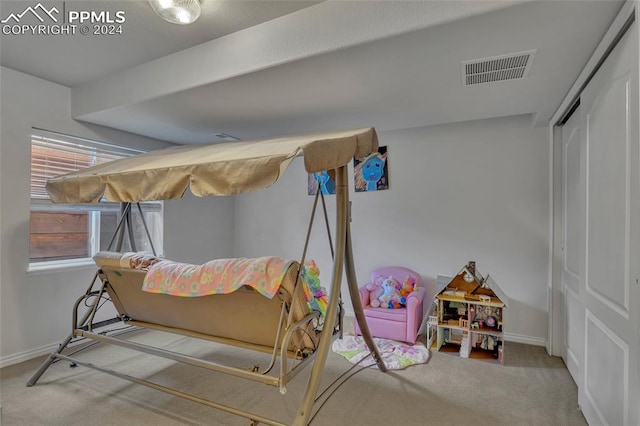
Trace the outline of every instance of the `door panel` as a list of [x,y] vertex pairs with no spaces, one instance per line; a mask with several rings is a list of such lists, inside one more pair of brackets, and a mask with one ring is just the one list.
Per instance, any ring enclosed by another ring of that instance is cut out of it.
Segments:
[[621,338],[587,310],[586,317],[586,337],[585,346],[589,348],[585,357],[585,373],[584,392],[589,404],[596,413],[598,417],[595,424],[622,425],[628,425],[628,407],[629,401],[627,376],[628,372],[629,353],[628,346]]
[[640,374],[636,360],[640,357],[640,343],[637,337],[640,305],[637,278],[640,255],[637,244],[640,219],[637,208],[640,183],[637,178],[639,141],[638,136],[638,93],[637,24],[633,24],[617,45],[581,95],[582,137],[585,151],[586,209],[584,281],[579,295],[585,309],[585,331],[583,377],[578,396],[583,413],[590,424],[637,425],[640,420],[636,408],[640,394]]
[[640,237],[640,144],[638,133],[638,54],[637,23],[633,23],[581,94],[580,106],[562,129],[563,156],[562,163],[562,216],[564,253],[561,278],[564,298],[565,340],[565,361],[578,386],[578,402],[590,425],[640,425],[639,403],[640,396]]
[[629,154],[631,141],[628,105],[630,95],[631,73],[626,71],[622,76],[614,76],[600,87],[593,91],[594,99],[590,100],[591,91],[585,90],[585,102],[591,101],[591,106],[586,115],[586,142],[588,153],[587,193],[588,205],[586,289],[592,295],[627,319],[629,315],[629,279],[630,185]]
[[[565,211],[564,220],[564,238],[563,245],[564,249],[563,266],[563,272],[564,284],[571,288],[574,292],[579,292],[579,287],[583,239],[584,207],[583,203],[580,160],[581,156],[581,136],[579,120],[575,120],[566,125],[563,131],[563,135],[567,134],[567,138],[563,138],[564,150],[564,160],[563,187]],[[579,116],[579,109],[574,113]]]
[[580,385],[582,381],[581,367],[583,362],[584,332],[584,307],[579,298],[579,294],[568,286],[565,286],[564,291],[565,309],[566,317],[565,342],[566,356],[564,357],[567,367],[575,382]]
[[562,260],[562,271],[561,275],[565,317],[564,348],[565,355],[564,359],[568,369],[574,380],[579,386],[582,382],[582,376],[584,337],[584,304],[580,298],[581,288],[581,274],[584,255],[584,231],[586,223],[584,193],[584,167],[581,167],[583,156],[581,129],[580,107],[578,107],[571,118],[562,129],[562,151],[563,155],[562,190],[563,209],[562,220],[563,227],[562,246],[563,253]]

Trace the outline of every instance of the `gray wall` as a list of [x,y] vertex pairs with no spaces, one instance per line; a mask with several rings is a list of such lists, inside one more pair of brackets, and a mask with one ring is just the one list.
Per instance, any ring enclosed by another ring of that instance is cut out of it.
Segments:
[[[352,193],[353,243],[358,282],[364,285],[371,270],[383,265],[404,265],[421,273],[427,282],[430,297],[435,291],[435,279],[438,274],[453,275],[469,260],[475,260],[481,273],[490,274],[512,300],[505,319],[505,330],[510,340],[543,345],[547,334],[547,296],[549,237],[549,155],[546,129],[531,127],[529,115],[380,133],[380,144],[388,146],[390,182],[390,190],[366,193]],[[268,254],[299,257],[304,239],[312,198],[306,195],[306,177],[302,162],[297,159],[282,180],[266,191],[238,196],[236,201],[235,240],[236,255],[254,256]],[[321,222],[316,220],[311,256],[319,263],[323,282],[330,281],[331,262]],[[334,205],[330,196],[329,205]]]
[[[548,258],[548,230],[549,158],[546,129],[531,127],[529,117],[523,116],[381,133],[381,144],[389,147],[390,191],[352,194],[354,249],[359,282],[364,284],[370,270],[381,265],[403,264],[422,273],[433,295],[436,274],[453,275],[467,260],[476,260],[481,273],[490,273],[513,301],[504,324],[510,339],[543,345],[546,335],[546,293]],[[30,133],[32,127],[150,149],[164,146],[162,142],[98,126],[87,126],[70,118],[68,88],[1,67],[0,178],[0,322],[0,367],[47,352],[68,333],[73,301],[86,290],[95,268],[54,271],[39,274],[27,273],[28,259]],[[273,255],[297,258],[301,252],[312,198],[306,195],[306,175],[301,161],[296,160],[282,180],[267,190],[234,197],[192,198],[165,203],[165,252],[169,258],[196,263],[219,257]],[[312,239],[310,255],[318,261],[323,282],[330,280],[330,259],[326,237],[321,233],[324,224],[319,216]],[[327,200],[331,211],[334,199]]]
[[[70,115],[70,89],[3,67],[1,71],[0,174],[0,321],[2,327],[0,334],[0,366],[20,361],[49,351],[70,331],[71,311],[74,302],[86,289],[95,271],[94,267],[53,271],[42,273],[27,273],[29,258],[29,216],[30,136],[32,127],[103,141],[150,149],[166,146],[163,142],[99,126],[87,125],[73,120]],[[165,221],[171,228],[165,237],[165,251],[178,257],[193,258],[202,257],[203,250],[215,246],[214,255],[229,254],[233,249],[233,242],[228,232],[209,226],[202,220],[197,219],[206,209],[220,213],[220,220],[228,229],[232,228],[231,201],[221,202],[219,198],[203,201],[190,199],[175,209],[173,202],[167,203]],[[206,242],[194,248],[188,242],[195,232]],[[184,233],[179,231],[179,223],[199,226],[197,232],[187,226]]]

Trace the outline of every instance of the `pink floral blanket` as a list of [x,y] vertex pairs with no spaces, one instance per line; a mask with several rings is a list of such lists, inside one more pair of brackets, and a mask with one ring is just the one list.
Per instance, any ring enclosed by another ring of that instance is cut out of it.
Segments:
[[[412,345],[387,339],[372,337],[375,343],[379,353],[384,362],[386,367],[391,370],[403,369],[412,365],[426,363],[429,357],[429,351],[425,346],[419,343]],[[364,367],[378,368],[376,363],[362,336],[345,335],[342,339],[336,339],[332,344],[332,350],[336,353],[343,356],[350,362],[354,364],[360,364]]]
[[270,299],[276,294],[287,270],[292,261],[277,257],[262,257],[254,259],[241,258],[212,260],[202,265],[194,265],[169,261],[161,261],[151,266],[145,277],[142,290],[151,293],[161,293],[175,296],[190,297],[196,297],[214,294],[228,294],[246,285],[251,287]]

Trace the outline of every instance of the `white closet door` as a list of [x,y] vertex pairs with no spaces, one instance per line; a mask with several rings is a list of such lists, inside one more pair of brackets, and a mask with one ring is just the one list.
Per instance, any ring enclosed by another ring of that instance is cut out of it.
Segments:
[[586,225],[585,188],[585,177],[583,164],[585,160],[581,124],[581,111],[579,107],[562,128],[562,249],[562,272],[561,276],[565,318],[564,345],[564,360],[575,382],[580,386],[582,382],[583,350],[584,346],[584,307],[582,285],[583,279],[582,275],[584,254],[584,237]]
[[640,425],[637,406],[640,402],[640,374],[639,370],[640,342],[640,265],[640,147],[638,131],[638,89],[637,24],[633,24],[582,93],[580,109],[563,129],[564,163],[564,236],[563,287],[565,299],[566,341],[566,362],[578,385],[579,404],[589,424]]

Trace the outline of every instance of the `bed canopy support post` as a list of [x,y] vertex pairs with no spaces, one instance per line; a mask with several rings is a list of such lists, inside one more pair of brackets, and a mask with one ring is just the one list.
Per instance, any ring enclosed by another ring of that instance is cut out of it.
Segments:
[[130,209],[131,205],[132,204],[123,202],[120,205],[120,214],[117,225],[116,229],[108,246],[110,250],[114,245],[114,241],[115,243],[114,251],[121,252],[124,239],[124,232],[125,230],[123,225],[126,221],[127,217],[127,213]]
[[[324,326],[324,330],[333,330],[336,324],[339,298],[343,271],[343,267],[347,264],[347,278],[350,283],[350,293],[355,312],[360,312],[363,324],[362,331],[368,346],[376,358],[381,371],[385,371],[386,367],[379,356],[375,345],[364,320],[353,267],[353,257],[351,249],[349,226],[349,201],[347,167],[342,166],[336,170],[336,240],[335,255],[332,276],[330,297]],[[328,354],[332,341],[332,333],[322,333],[309,381],[298,412],[293,424],[297,426],[307,425],[311,417],[311,411],[313,407]],[[352,286],[356,288],[355,293],[351,290]]]
[[[132,202],[120,202],[120,213],[116,228],[108,246],[107,250],[113,249],[118,252],[122,252],[122,248],[124,241],[125,226],[127,229],[127,233],[132,251],[136,252],[137,248],[133,231],[133,227],[131,206]],[[153,254],[156,257],[157,253],[141,206],[139,202],[135,202],[140,215],[140,219],[142,223]]]
[[129,202],[129,207],[126,215],[127,229],[130,244],[131,250],[131,251],[136,252],[137,252],[136,242],[135,241],[135,237],[133,231],[131,204]]
[[346,224],[346,237],[345,260],[345,270],[347,282],[356,320],[360,328],[363,338],[373,357],[378,367],[381,372],[386,372],[387,370],[385,363],[379,353],[369,329],[366,321],[362,304],[360,298],[355,271],[352,246],[350,226],[350,219]]
[[[334,248],[327,210],[327,208],[324,195],[323,195],[322,191],[318,191],[322,202],[323,211],[323,215],[331,254],[331,258],[335,263],[335,255]],[[340,316],[338,321],[339,327],[339,338],[342,339],[344,334],[343,323],[344,325],[344,312],[342,296],[341,294],[338,301],[339,307],[339,314]],[[350,216],[350,208],[349,210],[349,218]],[[349,207],[351,202],[349,200]]]
[[[348,192],[346,183],[347,179],[347,173],[346,166],[342,166],[336,170],[336,256],[334,260],[330,298],[323,328],[326,331],[331,330],[335,327],[343,268],[343,259],[345,252],[345,247],[347,214]],[[332,332],[322,333],[316,354],[316,358],[314,362],[305,393],[293,424],[297,426],[307,425],[309,421],[330,347],[332,340]]]
[[147,222],[143,213],[141,206],[139,202],[136,203],[140,215],[141,221],[144,227],[146,235],[148,239],[152,252],[154,256],[157,256],[157,253],[148,227]]

